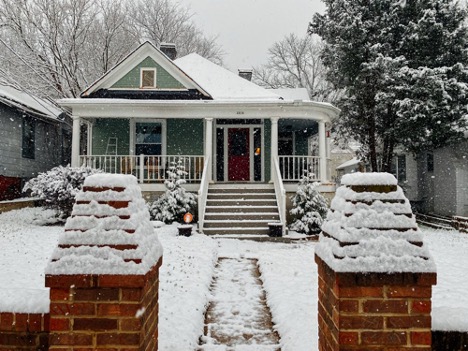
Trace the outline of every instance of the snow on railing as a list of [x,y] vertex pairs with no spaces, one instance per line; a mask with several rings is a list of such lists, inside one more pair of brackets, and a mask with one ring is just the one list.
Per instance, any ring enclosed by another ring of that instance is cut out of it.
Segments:
[[286,191],[284,187],[282,178],[279,166],[278,160],[276,157],[273,161],[272,177],[273,179],[276,197],[277,198],[278,208],[280,220],[283,226],[283,231],[284,233],[286,222]]
[[320,181],[320,157],[316,156],[302,156],[288,155],[286,156],[279,156],[279,168],[281,172],[282,179],[285,181],[299,181],[307,170],[311,171],[314,174],[317,181]]
[[149,182],[160,182],[164,181],[168,167],[174,162],[182,161],[187,173],[183,178],[188,182],[199,182],[202,178],[202,174],[204,166],[204,156],[194,155],[162,155],[155,156],[143,155],[80,155],[80,165],[103,170],[105,173],[120,174],[132,174],[137,177],[140,183]]
[[208,192],[208,187],[210,178],[211,162],[210,156],[207,156],[203,171],[200,187],[198,194],[198,221],[199,231],[203,232],[204,218],[205,210]]

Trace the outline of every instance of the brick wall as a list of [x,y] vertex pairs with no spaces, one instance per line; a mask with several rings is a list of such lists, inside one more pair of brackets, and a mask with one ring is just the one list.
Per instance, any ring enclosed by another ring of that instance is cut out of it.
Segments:
[[6,350],[43,351],[48,350],[48,334],[49,318],[48,314],[36,314],[18,313],[0,312],[0,350]]
[[319,277],[319,304],[318,308],[320,351],[343,350],[374,350],[385,351],[412,350],[427,351],[431,350],[431,304],[432,286],[436,281],[436,273],[336,273],[316,255]]
[[158,294],[159,276],[158,272],[162,262],[161,258],[149,273],[145,275],[63,275],[46,277],[46,285],[51,288],[50,331],[50,350],[93,350],[97,348],[105,350],[123,349],[128,350],[157,350],[158,320]]

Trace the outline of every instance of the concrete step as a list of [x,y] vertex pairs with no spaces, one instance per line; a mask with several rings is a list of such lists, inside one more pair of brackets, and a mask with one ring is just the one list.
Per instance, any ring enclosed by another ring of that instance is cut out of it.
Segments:
[[204,228],[230,228],[234,227],[243,228],[264,228],[268,229],[268,223],[273,220],[267,219],[263,220],[259,219],[251,220],[241,220],[235,221],[229,220],[223,219],[225,220],[204,220]]
[[268,212],[260,213],[256,212],[246,213],[220,213],[216,212],[212,213],[205,213],[205,221],[216,220],[228,220],[232,223],[236,223],[248,220],[262,220],[279,221],[279,215],[277,211],[275,212]]
[[204,228],[203,232],[207,235],[264,235],[268,236],[269,230],[267,227],[263,228],[249,228],[233,227],[231,228]]
[[250,213],[266,213],[273,212],[278,213],[278,209],[275,202],[275,205],[268,206],[256,205],[252,205],[248,206],[243,204],[238,206],[206,206],[205,211],[206,214],[211,213],[245,213],[243,214]]
[[251,200],[270,199],[276,199],[275,193],[233,193],[229,192],[231,193],[208,193],[208,195],[207,199],[210,200],[215,199],[213,200],[224,199],[233,199],[248,200],[253,199]]
[[276,199],[251,199],[247,200],[237,199],[207,199],[207,207],[214,207],[235,206],[239,205],[244,206],[277,206]]
[[210,188],[208,192],[210,194],[214,194],[235,193],[257,193],[255,194],[262,193],[272,193],[274,194],[275,192],[273,188],[251,188],[247,189],[237,188]]

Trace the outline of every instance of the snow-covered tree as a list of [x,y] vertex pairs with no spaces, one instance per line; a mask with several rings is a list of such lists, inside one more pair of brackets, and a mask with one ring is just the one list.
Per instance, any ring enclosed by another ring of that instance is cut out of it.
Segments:
[[150,214],[152,219],[162,221],[166,223],[171,223],[175,221],[182,221],[183,215],[188,212],[196,210],[196,196],[192,193],[188,192],[181,186],[187,182],[183,178],[183,176],[187,175],[184,165],[184,161],[181,157],[177,162],[173,161],[167,172],[167,177],[164,183],[167,190],[163,195],[149,205]]
[[319,183],[313,181],[315,175],[313,172],[309,172],[304,175],[300,181],[295,195],[291,197],[293,207],[289,213],[295,217],[295,221],[290,225],[290,229],[302,233],[308,234],[308,235],[320,233],[322,224],[327,215],[328,207],[327,200],[321,195],[317,189]]
[[268,60],[266,64],[254,69],[253,76],[253,80],[258,84],[265,87],[274,89],[279,88],[306,88],[312,100],[321,101],[333,101],[338,97],[338,92],[326,79],[326,68],[323,64],[320,54],[323,46],[321,39],[316,36],[311,36],[299,37],[294,34],[290,34],[283,39],[273,44],[268,51]]
[[341,137],[358,141],[363,147],[361,156],[369,161],[372,170],[390,171],[395,147],[401,146],[415,154],[428,149],[437,148],[460,140],[466,127],[466,116],[468,112],[468,34],[465,10],[452,0],[372,0],[364,2],[355,0],[325,0],[327,7],[325,15],[315,14],[309,28],[311,33],[320,35],[326,43],[322,55],[324,62],[328,69],[328,78],[338,88],[345,90],[345,94],[338,104],[342,111],[338,123],[337,130]]
[[85,178],[90,175],[103,172],[100,170],[87,167],[67,167],[59,166],[40,174],[26,183],[23,190],[30,191],[31,196],[36,196],[44,200],[46,207],[53,209],[57,211],[57,215],[60,220],[65,221],[71,214],[75,200],[75,196],[82,188]]

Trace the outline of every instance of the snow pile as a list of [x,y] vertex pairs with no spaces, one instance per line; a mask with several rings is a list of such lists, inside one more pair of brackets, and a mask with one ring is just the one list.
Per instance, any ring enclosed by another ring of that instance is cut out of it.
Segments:
[[404,195],[394,176],[386,173],[356,173],[347,175],[342,178],[342,187],[338,188],[326,221],[323,225],[319,244],[316,249],[316,254],[337,272],[435,272],[435,264],[422,240],[422,235],[413,216],[409,202]]
[[[95,174],[86,178],[83,189],[76,197],[76,203],[73,209],[72,215],[65,224],[65,232],[59,237],[59,246],[53,253],[52,260],[46,269],[46,273],[51,274],[145,274],[156,264],[162,254],[162,249],[149,218],[149,214],[136,178],[130,175]],[[120,208],[116,203],[129,201],[128,206]],[[101,192],[89,188],[102,188]]]

